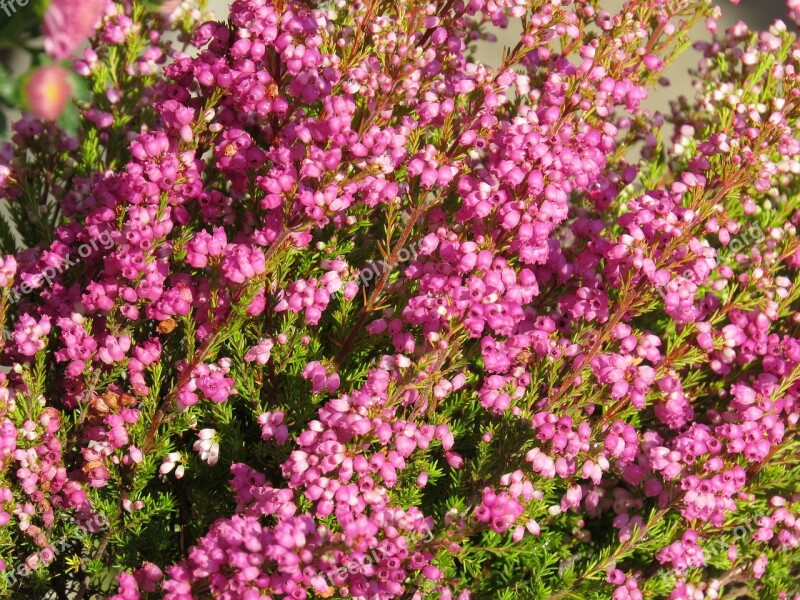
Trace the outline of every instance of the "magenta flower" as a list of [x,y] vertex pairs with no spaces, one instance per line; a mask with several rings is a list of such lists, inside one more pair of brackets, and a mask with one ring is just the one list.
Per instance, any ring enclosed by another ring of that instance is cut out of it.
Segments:
[[[778,587],[796,568],[800,538],[800,336],[797,285],[800,267],[800,41],[781,23],[754,33],[742,22],[717,33],[718,11],[700,0],[633,0],[616,9],[584,0],[336,1],[234,0],[220,22],[190,1],[159,10],[134,2],[48,0],[47,49],[56,58],[74,54],[87,35],[93,39],[74,69],[90,81],[77,126],[65,132],[54,122],[69,96],[65,71],[50,67],[33,73],[30,114],[14,125],[9,144],[0,143],[0,192],[11,221],[0,227],[0,530],[13,596],[42,597],[47,565],[80,553],[98,568],[62,569],[57,579],[86,599],[105,591],[109,569],[119,572],[116,600],[218,598],[225,600],[550,598],[688,599],[732,596],[788,598]],[[692,11],[705,20],[709,41],[690,40],[701,55],[694,92],[660,113],[644,106],[688,28]],[[488,24],[509,28],[509,46],[498,61],[483,62],[473,44],[489,40]],[[26,584],[16,565],[40,571]]]

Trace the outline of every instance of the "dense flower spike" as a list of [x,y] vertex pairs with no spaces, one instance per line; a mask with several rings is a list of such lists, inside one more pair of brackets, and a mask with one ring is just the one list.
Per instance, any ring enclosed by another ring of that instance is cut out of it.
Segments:
[[[719,33],[719,11],[701,2],[628,0],[616,13],[584,0],[337,1],[234,0],[227,23],[208,18],[189,0],[160,8],[91,2],[70,16],[64,0],[47,9],[44,43],[54,57],[65,58],[89,35],[96,39],[73,63],[92,91],[76,132],[62,131],[50,106],[15,123],[11,141],[0,147],[0,193],[18,235],[0,222],[0,311],[7,333],[0,351],[0,547],[1,593],[89,598],[116,576],[116,600],[163,597],[170,600],[347,597],[364,600],[482,598],[717,598],[747,589],[751,597],[792,598],[800,564],[800,403],[798,187],[800,168],[800,44],[781,21],[758,33],[741,24]],[[701,55],[694,98],[678,98],[664,115],[643,105],[697,18],[704,18],[711,38],[694,44]],[[477,61],[474,49],[500,26],[520,34],[496,65]]]

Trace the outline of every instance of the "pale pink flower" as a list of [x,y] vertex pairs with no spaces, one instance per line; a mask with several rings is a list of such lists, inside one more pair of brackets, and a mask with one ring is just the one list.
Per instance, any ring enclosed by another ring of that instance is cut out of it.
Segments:
[[43,29],[45,51],[53,58],[59,60],[66,58],[91,36],[105,9],[106,0],[52,0],[47,9],[44,16]]
[[46,66],[35,70],[25,83],[24,90],[24,95],[27,107],[37,118],[48,121],[53,121],[57,119],[65,107],[71,94],[71,87],[69,83],[69,72],[59,66]]

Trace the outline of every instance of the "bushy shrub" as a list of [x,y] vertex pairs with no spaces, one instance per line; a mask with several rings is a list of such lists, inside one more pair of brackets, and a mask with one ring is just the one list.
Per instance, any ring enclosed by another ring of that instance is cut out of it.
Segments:
[[[156,12],[136,3],[108,4],[90,46],[73,65],[91,92],[75,132],[26,115],[0,151],[0,190],[8,219],[1,222],[0,312],[5,324],[0,395],[0,543],[6,596],[20,598],[224,598],[492,599],[793,598],[800,588],[800,403],[800,253],[795,229],[800,219],[800,45],[781,21],[767,31],[715,30],[720,10],[697,0],[630,0],[615,13],[592,1],[491,0],[290,2],[283,0],[234,0],[228,21],[209,21],[187,4]],[[676,99],[667,115],[644,108],[647,95],[667,93],[664,68],[689,42],[689,28],[704,21],[714,40],[694,44],[701,54],[694,97]],[[512,23],[519,39],[494,66],[476,61],[475,45]]]

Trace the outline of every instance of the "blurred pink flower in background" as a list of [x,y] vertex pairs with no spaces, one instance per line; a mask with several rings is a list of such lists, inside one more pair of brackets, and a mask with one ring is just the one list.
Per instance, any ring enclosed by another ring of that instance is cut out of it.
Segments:
[[69,81],[70,74],[66,69],[54,65],[42,67],[33,71],[24,86],[24,96],[27,107],[35,116],[41,119],[51,121],[57,119],[65,107],[71,94],[71,87]]
[[106,0],[52,0],[45,13],[43,27],[45,51],[53,58],[59,60],[66,58],[86,40],[91,36],[93,31],[103,14],[106,4]]
[[181,4],[182,4],[183,0],[164,0],[159,7],[158,12],[164,16],[168,16],[175,12]]
[[787,0],[787,4],[788,15],[791,20],[800,27],[800,0]]

